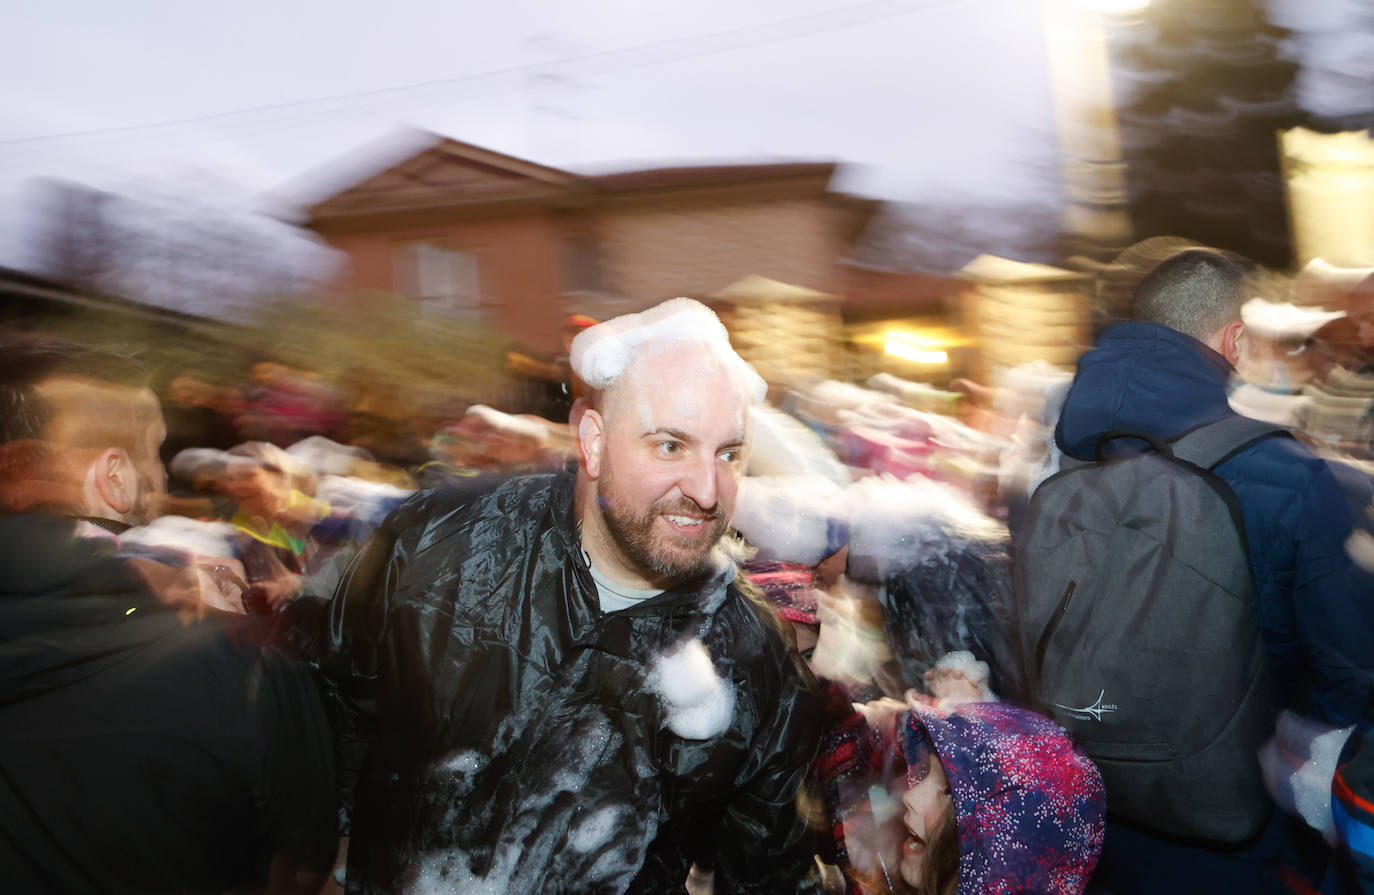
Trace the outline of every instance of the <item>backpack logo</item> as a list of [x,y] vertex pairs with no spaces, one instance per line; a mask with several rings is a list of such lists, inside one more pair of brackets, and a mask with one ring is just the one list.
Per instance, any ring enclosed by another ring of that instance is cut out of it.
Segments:
[[1056,703],[1055,706],[1064,710],[1080,720],[1093,720],[1101,723],[1103,713],[1116,712],[1118,707],[1114,704],[1104,704],[1105,689],[1103,689],[1094,703],[1085,707],[1073,707]]

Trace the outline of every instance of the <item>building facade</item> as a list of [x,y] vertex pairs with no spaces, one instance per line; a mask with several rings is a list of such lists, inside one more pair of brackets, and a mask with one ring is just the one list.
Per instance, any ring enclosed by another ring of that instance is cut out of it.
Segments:
[[347,258],[344,286],[352,301],[365,301],[368,290],[407,294],[437,314],[479,316],[532,349],[555,351],[562,319],[573,311],[600,317],[637,310],[678,294],[704,299],[745,276],[757,275],[820,291],[834,288],[842,263],[880,203],[832,192],[833,163],[798,163],[680,167],[586,176],[543,166],[453,140],[435,137],[413,154],[309,207],[306,225]]

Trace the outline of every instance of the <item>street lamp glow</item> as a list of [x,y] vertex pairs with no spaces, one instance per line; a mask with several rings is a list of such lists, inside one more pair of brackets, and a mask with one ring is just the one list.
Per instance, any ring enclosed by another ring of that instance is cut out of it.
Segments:
[[942,364],[947,362],[948,356],[946,351],[918,349],[901,341],[889,340],[884,345],[885,352],[904,359],[918,363],[931,364]]
[[1150,5],[1150,0],[1080,0],[1081,4],[1088,10],[1104,14],[1128,14],[1142,11]]

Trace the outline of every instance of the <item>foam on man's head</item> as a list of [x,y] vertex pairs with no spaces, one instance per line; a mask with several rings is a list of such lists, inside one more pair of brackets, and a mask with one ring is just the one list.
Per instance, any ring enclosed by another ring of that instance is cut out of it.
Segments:
[[766,382],[731,347],[726,329],[715,314],[699,302],[685,298],[676,298],[639,313],[617,317],[583,331],[571,342],[570,361],[573,370],[589,387],[601,391],[613,385],[638,357],[651,355],[677,343],[690,342],[710,351],[738,380],[752,404],[761,403],[766,393]]

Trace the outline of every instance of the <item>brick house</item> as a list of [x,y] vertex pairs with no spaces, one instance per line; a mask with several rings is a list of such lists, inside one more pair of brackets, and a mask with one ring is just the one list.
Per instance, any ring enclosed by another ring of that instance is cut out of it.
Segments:
[[421,300],[436,313],[479,316],[536,351],[556,349],[560,319],[573,310],[603,316],[636,310],[677,294],[705,299],[746,275],[757,275],[812,289],[829,290],[841,279],[841,263],[881,203],[832,192],[833,163],[792,163],[677,167],[588,176],[547,167],[436,135],[411,155],[310,206],[305,225],[348,258],[345,287],[360,301],[368,290],[398,292]]

